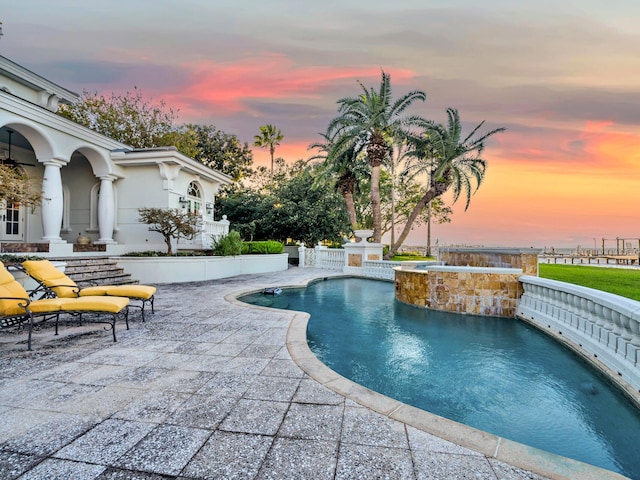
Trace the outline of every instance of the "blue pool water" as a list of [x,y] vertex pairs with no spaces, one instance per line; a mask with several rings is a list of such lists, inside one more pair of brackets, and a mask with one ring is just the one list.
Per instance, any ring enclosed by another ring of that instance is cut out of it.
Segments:
[[371,389],[422,409],[500,436],[640,479],[640,412],[616,389],[587,364],[548,336],[522,322],[512,319],[454,314],[421,309],[396,302],[392,283],[361,279],[347,278],[317,282],[304,289],[286,289],[278,296],[254,294],[239,298],[247,303],[308,312],[311,316],[307,331],[309,346],[321,361],[340,374]]

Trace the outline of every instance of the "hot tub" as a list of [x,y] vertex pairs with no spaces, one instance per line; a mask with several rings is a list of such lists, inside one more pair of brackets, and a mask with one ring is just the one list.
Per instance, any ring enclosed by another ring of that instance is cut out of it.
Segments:
[[439,310],[471,314],[514,317],[518,300],[523,293],[523,289],[518,279],[523,273],[522,268],[501,268],[441,265],[404,265],[395,268],[395,296],[399,301],[413,305]]

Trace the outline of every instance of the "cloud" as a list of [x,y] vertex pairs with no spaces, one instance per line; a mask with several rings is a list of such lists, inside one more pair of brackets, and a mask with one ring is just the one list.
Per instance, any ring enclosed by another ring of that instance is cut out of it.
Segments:
[[[354,94],[359,93],[354,79],[360,79],[367,83],[379,81],[381,68],[374,66],[332,67],[318,66],[298,66],[292,60],[281,54],[270,53],[254,56],[233,62],[218,62],[206,60],[183,65],[186,70],[190,71],[190,77],[187,83],[178,89],[166,93],[165,98],[191,115],[207,111],[215,111],[217,115],[226,115],[248,110],[250,101],[265,100],[272,102],[279,101],[285,104],[305,99],[310,104],[327,103],[326,94],[338,85],[349,83],[354,85]],[[410,70],[394,69],[392,73],[396,77],[403,78],[415,76]]]

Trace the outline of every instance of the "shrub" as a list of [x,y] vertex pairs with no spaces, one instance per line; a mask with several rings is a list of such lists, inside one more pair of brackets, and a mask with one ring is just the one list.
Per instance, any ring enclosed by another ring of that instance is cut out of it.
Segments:
[[214,254],[220,256],[234,256],[242,254],[243,244],[240,235],[237,231],[231,230],[228,234],[219,238],[213,237],[212,240]]
[[257,241],[245,242],[244,244],[242,254],[279,254],[283,253],[284,249],[284,245],[282,242],[271,240],[266,241]]
[[46,257],[38,256],[26,255],[22,255],[2,254],[0,256],[0,260],[5,266],[14,265],[18,265],[27,260],[42,260]]
[[124,253],[122,256],[131,257],[152,257],[167,256],[167,254],[163,252],[150,250],[146,250],[148,251],[136,251]]

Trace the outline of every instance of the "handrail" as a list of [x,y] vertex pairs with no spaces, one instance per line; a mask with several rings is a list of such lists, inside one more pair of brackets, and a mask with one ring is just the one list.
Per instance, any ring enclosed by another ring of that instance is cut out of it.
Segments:
[[520,280],[524,289],[517,311],[516,316],[532,323],[543,329],[550,329],[555,334],[570,340],[576,348],[600,361],[633,387],[636,391],[640,390],[640,302],[616,295],[589,288],[532,276],[521,276]]

